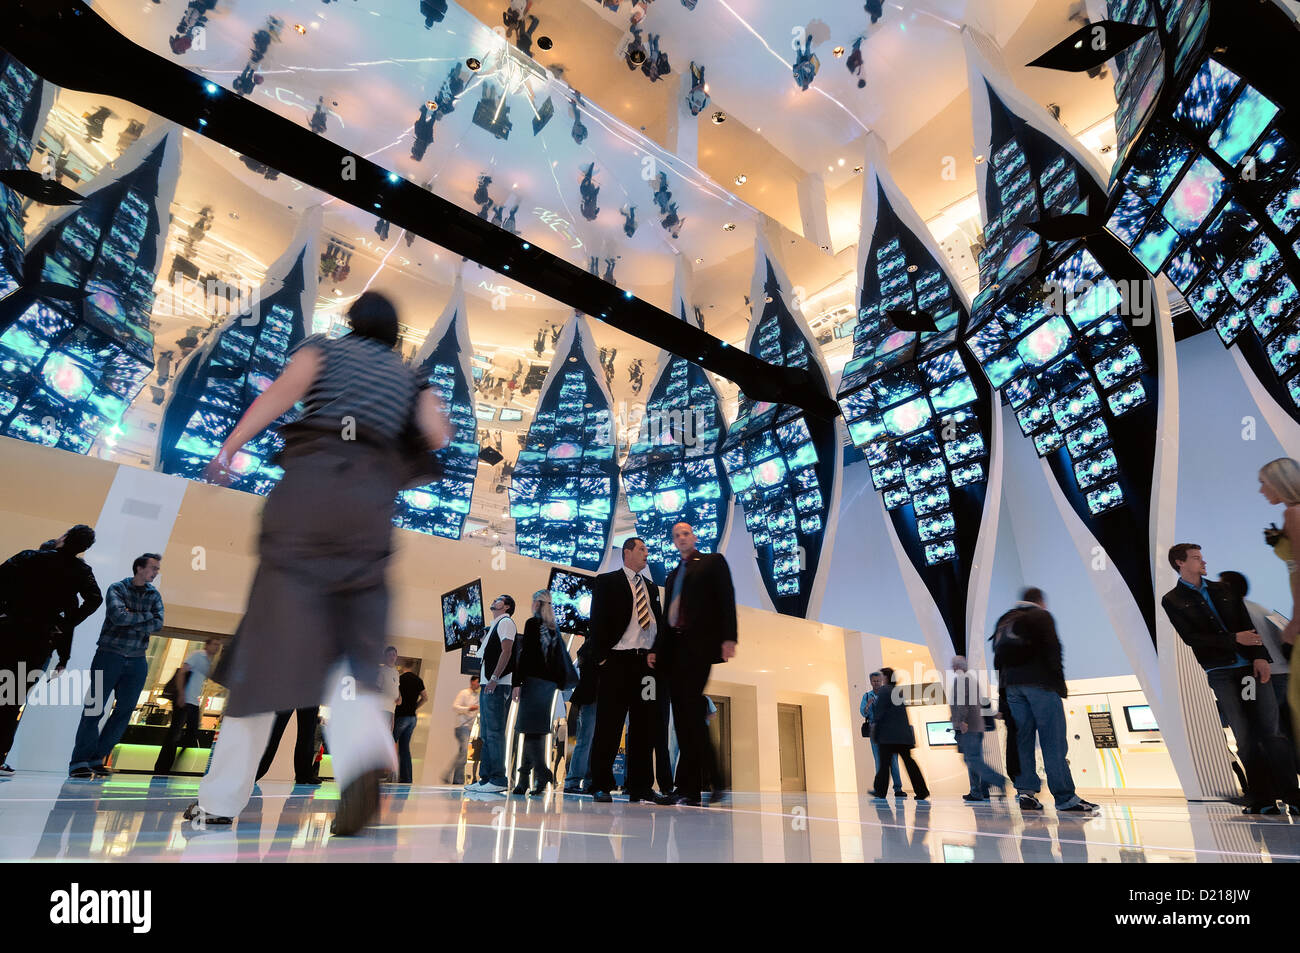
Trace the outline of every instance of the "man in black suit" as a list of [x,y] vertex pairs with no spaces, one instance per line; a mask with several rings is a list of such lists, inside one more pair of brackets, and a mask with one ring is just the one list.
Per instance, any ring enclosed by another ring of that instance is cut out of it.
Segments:
[[734,589],[728,565],[722,554],[699,554],[692,525],[682,522],[673,526],[673,542],[682,559],[667,578],[666,589],[668,603],[667,624],[657,637],[649,662],[654,671],[668,674],[674,722],[680,751],[675,782],[678,802],[700,807],[707,744],[707,706],[703,695],[713,664],[733,658],[737,643],[737,620]]
[[1258,633],[1254,630],[1244,603],[1223,583],[1205,580],[1206,566],[1199,544],[1179,543],[1169,549],[1169,564],[1179,575],[1179,581],[1162,599],[1162,606],[1181,639],[1192,648],[1236,740],[1250,789],[1246,813],[1278,814],[1277,799],[1284,799],[1300,814],[1300,798],[1291,746],[1279,729],[1278,709],[1274,693],[1266,686],[1271,677],[1270,658]]
[[628,722],[625,790],[632,804],[644,799],[671,803],[667,794],[654,795],[651,757],[660,723],[657,696],[660,688],[648,663],[650,652],[663,625],[657,587],[642,576],[648,554],[644,541],[633,536],[622,544],[623,568],[597,577],[594,586],[589,628],[590,658],[598,667],[596,721],[591,760],[593,800],[609,803],[614,782],[613,767],[625,718]]

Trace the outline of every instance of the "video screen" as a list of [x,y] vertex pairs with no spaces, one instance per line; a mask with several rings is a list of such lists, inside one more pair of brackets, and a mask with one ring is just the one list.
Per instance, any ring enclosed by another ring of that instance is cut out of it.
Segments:
[[930,747],[953,747],[957,745],[956,736],[951,721],[941,721],[939,722],[926,722],[926,728],[927,742]]
[[481,579],[466,584],[441,596],[445,650],[449,651],[482,639],[485,630],[482,586]]
[[1133,732],[1154,732],[1159,730],[1151,705],[1125,705],[1123,709],[1128,729]]
[[589,629],[594,577],[552,567],[548,584],[557,627],[562,632],[587,636]]

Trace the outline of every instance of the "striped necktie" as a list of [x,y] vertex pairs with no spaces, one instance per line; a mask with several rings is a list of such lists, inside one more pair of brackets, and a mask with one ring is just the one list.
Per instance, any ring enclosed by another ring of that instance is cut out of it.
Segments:
[[642,577],[638,574],[633,575],[634,587],[635,609],[638,621],[642,630],[648,630],[652,621],[652,617],[648,602],[648,598]]

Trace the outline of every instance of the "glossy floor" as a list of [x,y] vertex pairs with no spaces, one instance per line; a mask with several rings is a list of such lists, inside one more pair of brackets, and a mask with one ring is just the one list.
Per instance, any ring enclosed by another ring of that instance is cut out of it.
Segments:
[[332,838],[328,830],[338,796],[333,784],[310,790],[281,782],[266,782],[233,827],[196,831],[180,814],[194,798],[198,780],[121,776],[102,782],[73,781],[52,775],[22,774],[0,782],[0,860],[277,862],[282,861],[675,862],[1027,862],[1062,863],[1300,861],[1300,819],[1245,817],[1235,805],[1146,799],[1104,800],[1099,818],[1057,817],[1050,806],[1040,814],[1025,814],[1001,799],[972,807],[957,799],[937,799],[924,806],[910,800],[879,803],[849,795],[734,794],[726,804],[701,808],[595,803],[584,797],[526,798],[465,794],[449,787],[385,787],[380,824],[362,837]]

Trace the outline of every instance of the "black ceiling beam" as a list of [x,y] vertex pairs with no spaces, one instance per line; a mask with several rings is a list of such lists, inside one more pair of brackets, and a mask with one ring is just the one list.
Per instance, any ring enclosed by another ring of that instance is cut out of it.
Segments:
[[386,169],[225,88],[208,91],[208,80],[128,40],[78,0],[0,0],[0,21],[5,23],[3,46],[28,67],[55,85],[125,99],[356,207],[377,216],[655,346],[684,357],[734,382],[751,398],[796,405],[824,419],[838,415],[837,403],[823,393],[808,370],[771,365],[717,338],[490,223],[406,179],[392,180]]

